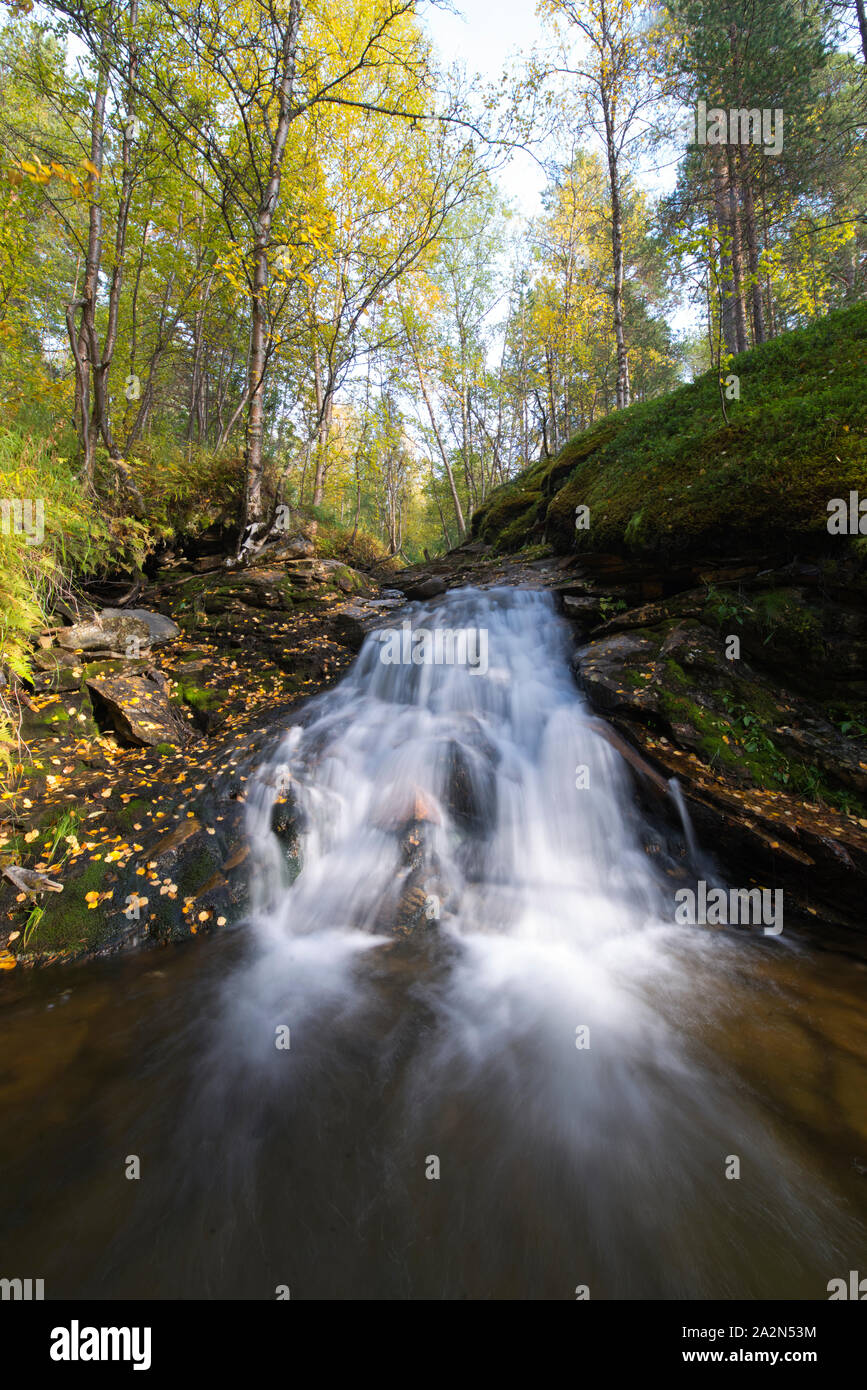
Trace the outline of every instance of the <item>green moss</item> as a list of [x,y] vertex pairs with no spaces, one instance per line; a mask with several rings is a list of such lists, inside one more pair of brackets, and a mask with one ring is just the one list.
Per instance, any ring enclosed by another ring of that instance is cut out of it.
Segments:
[[148,663],[142,659],[108,658],[87,663],[82,667],[81,687],[83,691],[86,685],[86,681],[102,675],[110,675],[143,667]]
[[[149,815],[152,809],[151,803],[141,798],[134,798],[113,812],[113,818],[121,829],[128,830],[136,823],[140,822]],[[173,745],[162,745],[169,748]]]
[[767,631],[770,645],[782,645],[788,650],[803,654],[813,662],[820,662],[825,658],[826,648],[821,623],[817,614],[807,607],[798,593],[790,590],[780,589],[763,592],[754,598],[754,608]]
[[330,572],[329,583],[332,587],[340,588],[343,593],[347,591],[345,586],[349,586],[349,591],[356,593],[362,591],[367,588],[367,583],[364,578],[353,569],[346,565],[341,565]]
[[536,534],[540,516],[539,501],[537,497],[527,506],[506,526],[501,530],[495,541],[496,548],[501,551],[510,552],[521,549]]
[[[867,304],[862,303],[736,356],[731,368],[741,379],[741,400],[730,404],[728,424],[722,418],[715,370],[676,391],[617,413],[568,443],[555,460],[533,465],[521,478],[495,491],[473,519],[473,532],[495,545],[527,504],[528,490],[542,494],[546,536],[558,550],[624,551],[647,556],[704,559],[732,552],[838,543],[841,553],[861,546],[860,538],[829,537],[827,501],[864,487],[866,446],[862,404],[867,392]],[[592,520],[588,530],[574,530],[575,506],[588,505]]]
[[[105,882],[109,875],[114,876],[111,865],[101,861],[92,861],[77,876],[64,879],[63,894],[45,894],[43,902],[44,912],[28,942],[28,951],[61,951],[75,954],[96,949],[120,934],[125,922],[115,884]],[[115,888],[115,898],[92,909],[86,903],[86,893],[108,891]]]
[[620,684],[634,690],[639,690],[645,687],[651,678],[651,673],[627,668],[622,668],[620,675]]
[[473,534],[490,543],[499,542],[502,533],[507,527],[523,518],[531,509],[535,510],[543,500],[540,488],[527,486],[523,481],[496,490],[489,501],[473,518]]
[[669,681],[682,688],[688,688],[693,684],[679,663],[673,659],[669,658],[664,661],[664,667]]
[[183,897],[195,896],[213,876],[219,863],[218,855],[204,848],[198,852],[182,859],[178,874],[177,881]]
[[176,684],[174,702],[185,703],[195,710],[206,711],[210,710],[222,700],[226,698],[226,692],[196,685],[195,683],[179,680]]
[[[751,683],[739,682],[737,700],[726,690],[713,691],[714,699],[729,707],[725,712],[710,709],[683,695],[666,688],[660,691],[660,704],[670,725],[688,725],[695,731],[697,751],[710,767],[721,769],[739,781],[762,789],[791,791],[810,800],[822,802],[845,812],[864,814],[865,800],[856,793],[831,785],[818,768],[799,760],[791,760],[775,742],[769,731],[780,714],[780,709],[766,691]],[[676,662],[666,662],[667,674],[681,686],[690,683]]]

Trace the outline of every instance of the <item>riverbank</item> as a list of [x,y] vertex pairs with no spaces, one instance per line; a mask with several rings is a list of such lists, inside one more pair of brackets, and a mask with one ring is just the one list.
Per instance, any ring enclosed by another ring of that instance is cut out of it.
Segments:
[[[75,647],[77,628],[60,628],[38,658],[42,669],[22,726],[29,753],[14,794],[6,794],[0,836],[0,866],[13,872],[0,885],[0,964],[6,969],[54,963],[210,933],[242,919],[248,906],[248,852],[244,824],[245,784],[285,726],[303,718],[306,702],[342,679],[370,629],[390,621],[403,604],[464,587],[526,586],[547,589],[573,630],[575,678],[632,769],[637,803],[677,828],[680,814],[667,784],[676,777],[699,841],[713,848],[725,878],[747,888],[783,888],[790,920],[819,933],[860,931],[867,883],[867,754],[858,721],[843,719],[839,680],[823,681],[831,659],[857,692],[867,654],[858,589],[816,564],[793,562],[771,570],[759,560],[684,564],[673,570],[614,555],[559,555],[543,544],[510,554],[476,539],[421,569],[364,571],[308,553],[265,553],[249,568],[233,573],[218,556],[165,568],[137,598],[134,613],[159,614],[171,634],[138,656]],[[84,633],[90,643],[129,642],[136,618],[102,618],[104,633]],[[742,644],[737,662],[725,656],[731,634]]]

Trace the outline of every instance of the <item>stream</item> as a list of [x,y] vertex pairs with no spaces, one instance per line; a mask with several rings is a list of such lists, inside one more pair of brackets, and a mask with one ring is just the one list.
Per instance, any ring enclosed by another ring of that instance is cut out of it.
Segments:
[[0,1000],[0,1275],[45,1279],[46,1297],[194,1298],[461,1299],[694,1299],[827,1299],[827,1281],[867,1267],[867,952],[856,944],[797,933],[678,925],[674,890],[718,874],[712,861],[640,811],[629,767],[601,733],[570,671],[571,633],[547,593],[528,589],[462,590],[398,613],[395,641],[373,632],[341,684],[313,700],[246,784],[253,909],[243,928],[161,949],[4,978]]

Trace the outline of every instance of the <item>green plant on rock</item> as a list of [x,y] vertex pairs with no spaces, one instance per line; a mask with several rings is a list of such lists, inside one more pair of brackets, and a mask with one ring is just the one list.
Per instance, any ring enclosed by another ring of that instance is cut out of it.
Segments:
[[709,613],[720,628],[733,620],[743,626],[743,605],[740,599],[725,594],[711,584],[707,588],[707,604]]

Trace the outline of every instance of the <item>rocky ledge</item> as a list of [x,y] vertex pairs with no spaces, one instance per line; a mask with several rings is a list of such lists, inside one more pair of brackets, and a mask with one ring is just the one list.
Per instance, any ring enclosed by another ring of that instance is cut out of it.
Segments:
[[136,594],[135,609],[94,600],[63,611],[40,639],[34,686],[16,688],[22,718],[14,785],[0,804],[0,970],[89,956],[144,943],[158,944],[230,924],[245,913],[247,887],[244,806],[247,777],[309,698],[340,679],[366,636],[404,596],[339,560],[316,557],[308,536],[282,538],[255,555],[243,569],[229,569],[220,556],[164,566],[151,586]]
[[557,556],[541,546],[508,557],[476,539],[434,563],[400,576],[405,588],[518,583],[549,588],[575,633],[575,678],[631,763],[641,799],[676,829],[680,816],[667,784],[676,777],[699,840],[716,858],[720,873],[737,887],[780,887],[786,892],[788,918],[816,928],[863,929],[867,913],[867,596],[863,569],[854,558],[849,569],[834,553],[772,566],[755,557],[656,566],[613,554]]

